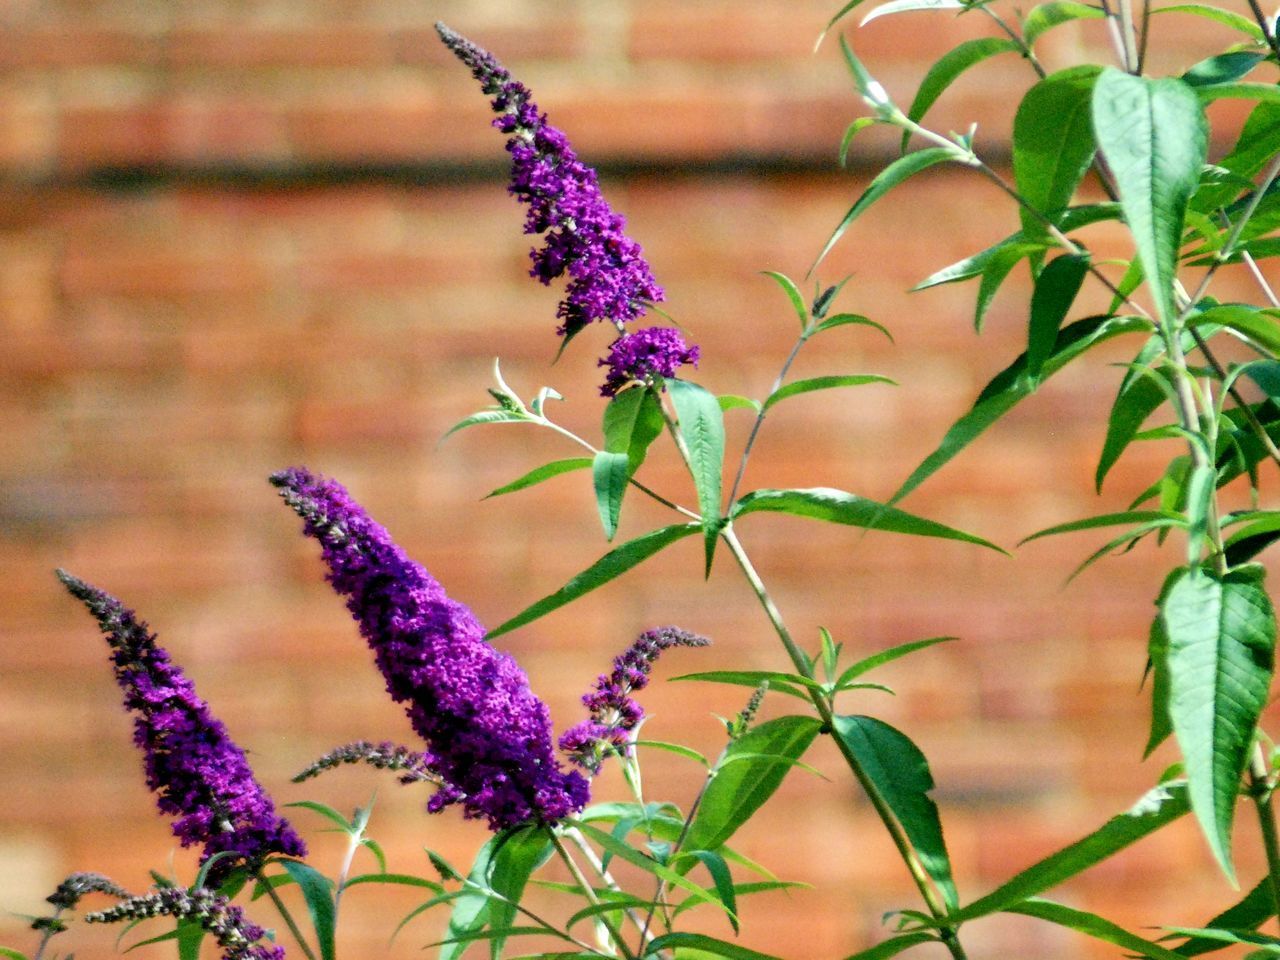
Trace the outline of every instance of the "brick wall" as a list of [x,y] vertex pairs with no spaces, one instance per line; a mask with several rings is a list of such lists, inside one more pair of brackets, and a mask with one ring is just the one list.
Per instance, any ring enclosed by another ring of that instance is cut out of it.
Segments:
[[[698,379],[714,391],[763,396],[793,336],[795,317],[761,269],[801,274],[894,139],[866,134],[845,173],[832,160],[844,125],[861,111],[832,42],[809,54],[832,2],[469,2],[13,0],[0,11],[0,776],[0,908],[25,913],[69,870],[98,869],[137,889],[174,848],[143,784],[98,636],[48,572],[62,565],[116,593],[147,616],[282,802],[311,797],[347,807],[380,790],[373,830],[401,871],[425,871],[424,844],[464,864],[484,833],[454,814],[425,818],[420,796],[359,770],[295,788],[287,777],[330,746],[356,738],[412,737],[296,524],[264,481],[268,472],[298,461],[340,478],[450,590],[493,625],[560,585],[605,549],[583,474],[485,503],[482,493],[571,448],[528,427],[480,428],[437,442],[452,423],[483,405],[493,356],[522,395],[550,383],[567,397],[554,416],[589,436],[600,419],[594,362],[606,341],[589,330],[553,368],[555,292],[529,282],[520,210],[504,193],[501,143],[468,76],[438,48],[430,23],[440,17],[498,52],[593,163],[669,294],[668,308],[704,351]],[[822,624],[858,652],[945,633],[961,639],[883,670],[899,696],[868,695],[847,705],[903,727],[929,754],[963,895],[972,898],[1134,801],[1172,756],[1140,762],[1147,700],[1138,692],[1151,599],[1177,552],[1143,547],[1062,584],[1099,538],[1082,535],[1030,544],[1008,559],[970,547],[758,517],[741,529],[795,634],[811,647]],[[834,486],[885,499],[1025,338],[1026,281],[1015,278],[978,339],[969,327],[971,289],[903,292],[924,275],[1011,231],[1017,219],[993,189],[961,173],[938,169],[871,212],[828,258],[822,280],[854,274],[842,304],[891,326],[896,343],[851,329],[825,335],[803,353],[797,373],[879,372],[899,382],[780,406],[762,434],[748,484]],[[1036,528],[1127,504],[1170,451],[1138,449],[1094,497],[1093,462],[1127,343],[1063,373],[907,501],[908,509],[1011,545]],[[838,957],[882,934],[881,913],[917,904],[900,864],[832,751],[820,745],[810,759],[831,779],[796,773],[739,845],[781,875],[815,886],[755,904],[742,942],[790,956]],[[640,629],[671,621],[713,637],[713,649],[672,653],[658,675],[721,667],[780,668],[784,658],[727,557],[704,584],[698,545],[687,542],[584,601],[504,638],[562,727],[578,719],[577,695]],[[1191,827],[1180,824],[1070,885],[1061,896],[1127,924],[1199,924],[1232,897]],[[979,18],[917,15],[872,24],[853,38],[872,69],[903,99],[928,59],[987,28]],[[964,82],[935,110],[941,130],[980,119],[981,143],[1003,156],[1011,93],[1026,86],[1027,68],[1009,57]],[[656,683],[646,694],[653,736],[718,750],[716,714],[736,711],[739,691]],[[353,889],[343,922],[344,956],[417,956],[429,921],[385,947],[386,933],[414,898]],[[966,929],[972,958],[1114,956],[1042,925],[996,918]],[[649,759],[650,794],[689,803],[689,766],[659,753]],[[1169,15],[1159,25],[1182,64],[1223,39]],[[1052,35],[1049,62],[1106,52],[1101,34],[1066,26]],[[690,498],[676,465],[660,455],[648,468],[654,486]],[[65,943],[86,958],[109,955],[111,936],[77,930]],[[623,536],[667,520],[636,498],[624,513]],[[341,854],[307,812],[297,814],[324,866]],[[1251,824],[1240,823],[1243,879],[1258,875]],[[740,450],[749,422],[741,411],[729,413],[730,450]],[[27,946],[20,922],[3,919],[0,943]]]

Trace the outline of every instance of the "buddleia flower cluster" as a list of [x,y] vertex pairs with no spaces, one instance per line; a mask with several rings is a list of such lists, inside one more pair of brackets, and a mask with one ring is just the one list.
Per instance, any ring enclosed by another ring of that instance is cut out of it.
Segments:
[[483,817],[494,831],[529,822],[553,823],[582,808],[590,797],[588,783],[577,771],[563,772],[554,754],[548,709],[530,690],[526,676],[511,657],[498,652],[485,639],[485,631],[468,607],[448,597],[439,583],[421,566],[410,559],[339,483],[314,475],[304,468],[290,468],[270,478],[287,504],[303,519],[305,533],[320,542],[330,584],[342,595],[372,650],[392,699],[405,705],[412,725],[428,746],[423,766],[443,782],[427,807],[432,813],[458,802],[468,817]]
[[277,945],[260,943],[266,936],[265,931],[245,917],[241,908],[230,904],[227,898],[203,887],[189,890],[175,887],[166,887],[145,895],[131,897],[108,909],[84,915],[85,921],[91,923],[108,923],[145,920],[162,915],[195,922],[214,937],[222,953],[223,960],[284,960],[285,951]]
[[306,846],[285,819],[276,815],[271,799],[255,779],[244,753],[196,692],[193,685],[158,643],[146,624],[117,599],[60,569],[57,575],[72,595],[82,601],[97,621],[109,645],[117,683],[124,693],[124,706],[134,714],[134,743],[143,751],[147,783],[156,794],[159,811],[176,816],[172,829],[183,845],[204,844],[202,863],[220,853],[229,853],[212,864],[207,874],[209,886],[217,886],[237,864],[243,864],[253,873],[271,853],[305,857]]
[[439,778],[433,775],[428,768],[428,756],[420,751],[414,751],[387,741],[376,744],[366,741],[357,741],[333,749],[293,777],[293,782],[298,783],[312,778],[325,771],[341,765],[362,763],[378,769],[396,771],[402,783],[430,782],[439,783]]
[[674,375],[679,366],[698,362],[698,348],[687,346],[677,329],[649,328],[625,335],[624,325],[644,314],[647,304],[664,300],[664,292],[653,276],[639,244],[625,234],[625,217],[613,210],[601,193],[596,172],[578,158],[564,133],[550,124],[531,98],[530,92],[490,53],[439,22],[435,26],[444,44],[471,70],[498,115],[492,124],[508,136],[507,149],[512,159],[509,192],[528,207],[524,232],[544,236],[543,246],[531,250],[531,275],[546,285],[566,274],[570,277],[556,316],[562,321],[557,332],[568,339],[595,321],[610,322],[622,335],[601,363],[610,369],[601,393],[610,397],[627,383]]
[[578,764],[594,774],[609,753],[625,750],[629,734],[644,718],[644,710],[631,694],[647,686],[651,667],[661,652],[673,646],[701,647],[710,643],[709,639],[671,626],[654,629],[641,634],[631,646],[614,660],[612,673],[599,675],[593,690],[583,696],[582,701],[589,711],[589,718],[566,731],[560,739],[559,746]]

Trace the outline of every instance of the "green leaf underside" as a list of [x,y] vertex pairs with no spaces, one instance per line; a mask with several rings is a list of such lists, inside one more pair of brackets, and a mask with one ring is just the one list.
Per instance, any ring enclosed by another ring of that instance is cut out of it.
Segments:
[[683,848],[687,852],[701,849],[714,850],[722,846],[776,790],[793,765],[780,758],[799,759],[818,734],[820,725],[815,718],[803,716],[784,716],[761,723],[730,744],[726,750],[726,758],[739,754],[758,754],[762,756],[729,765],[718,771],[708,784],[702,800],[690,824]]
[[736,893],[729,868],[723,857],[717,851],[697,849],[689,851],[687,855],[702,863],[712,878],[714,892],[728,912],[728,919],[735,934],[739,933],[739,923],[737,913]]
[[876,383],[896,385],[894,381],[884,376],[872,375],[835,375],[810,378],[792,382],[781,387],[767,398],[762,409],[767,410],[782,400],[805,393],[841,387],[857,386]]
[[1145,372],[1150,364],[1164,349],[1163,338],[1154,334],[1143,347],[1121,383],[1108,418],[1107,430],[1095,475],[1095,489],[1100,492],[1105,478],[1151,414],[1165,401],[1165,392],[1153,378],[1160,375],[1152,371],[1150,375]]
[[[966,41],[942,56],[928,70],[919,87],[908,112],[908,117],[914,121],[920,121],[935,102],[958,77],[970,68],[991,57],[1004,52],[1016,52],[1020,48],[1013,40],[999,37],[988,37]],[[902,141],[904,151],[910,136],[910,131],[904,131]]]
[[595,455],[592,467],[593,477],[593,486],[599,514],[607,540],[612,540],[616,533],[624,494],[628,485],[630,474],[627,454],[601,451]]
[[1010,912],[1030,916],[1060,925],[1094,938],[1125,948],[1151,960],[1181,960],[1181,955],[1152,941],[1144,939],[1093,913],[1068,907],[1051,901],[1034,898],[1007,909]]
[[833,721],[834,733],[857,760],[862,769],[904,830],[923,867],[939,888],[949,912],[958,909],[958,897],[936,805],[929,795],[935,784],[924,755],[907,736],[886,723],[867,716],[836,716]]
[[721,528],[721,491],[725,441],[723,413],[715,396],[696,384],[680,380],[669,380],[668,387],[678,419],[680,433],[687,449],[701,516],[704,535],[706,573],[710,572],[714,550]]
[[[1235,930],[1240,931],[1255,929],[1275,915],[1275,903],[1269,876],[1264,878],[1234,905],[1216,916],[1205,925],[1205,929]],[[1201,935],[1192,935],[1187,941],[1175,948],[1175,953],[1183,957],[1194,956],[1221,949],[1221,941]]]
[[731,513],[732,520],[754,512],[778,512],[836,523],[898,533],[935,537],[973,543],[999,551],[999,547],[980,537],[905,512],[884,504],[831,488],[780,489],[760,489],[744,495],[735,505]]
[[1111,819],[1099,829],[1022,871],[1005,884],[949,916],[948,923],[967,921],[1007,909],[1058,885],[1185,814],[1190,810],[1184,784],[1164,784],[1151,790],[1130,810]]
[[1189,321],[1192,326],[1198,327],[1212,325],[1228,328],[1255,342],[1268,351],[1280,353],[1280,310],[1255,307],[1243,304],[1221,304],[1209,308],[1193,316]]
[[1189,68],[1180,78],[1191,87],[1205,87],[1229,83],[1239,80],[1266,58],[1267,54],[1251,51],[1230,51],[1203,60]]
[[492,639],[535,620],[547,614],[614,579],[673,543],[701,531],[700,524],[678,524],[658,529],[614,548],[555,592],[545,597],[490,632],[487,638]]
[[457,432],[473,426],[494,423],[524,423],[531,422],[527,415],[503,410],[495,409],[482,411],[467,417],[460,421],[448,430],[444,436],[446,438]]
[[1192,807],[1213,852],[1228,877],[1234,877],[1230,851],[1230,837],[1238,791],[1260,712],[1266,701],[1273,668],[1276,624],[1270,601],[1261,585],[1259,568],[1243,568],[1218,578],[1195,569],[1187,571],[1170,586],[1161,611],[1168,642],[1169,708],[1173,729],[1184,759]]
[[[518,902],[533,870],[545,860],[550,851],[550,838],[543,828],[523,827],[496,834],[478,852],[469,875],[466,887],[455,896],[447,930],[446,947],[440,954],[441,960],[459,960],[468,944],[479,939],[488,939],[492,959],[497,960],[507,937],[524,931],[512,927],[517,913],[513,903]],[[536,927],[528,932],[545,932]]]
[[[1013,167],[1016,187],[1029,207],[1056,223],[1092,160],[1095,148],[1091,125],[1090,98],[1099,70],[1095,65],[1069,67],[1040,81],[1027,92],[1015,115],[1013,133]],[[1024,235],[1030,240],[1045,236],[1046,226],[1040,218],[1024,207],[1020,207]]]
[[955,158],[955,150],[943,147],[934,147],[913,152],[897,159],[877,175],[849,210],[835,229],[810,269],[815,270],[853,222],[874,203],[894,187],[929,167]]
[[[936,450],[921,463],[888,502],[891,506],[900,501],[959,453],[1020,401],[1034,392],[1038,384],[1026,375],[1026,357],[1025,352],[993,379],[983,391],[972,409],[952,425]],[[1149,330],[1149,323],[1134,318],[1105,316],[1088,318],[1069,324],[1061,330],[1053,351],[1043,364],[1040,377],[1041,382],[1093,346],[1120,334]]]
[[313,867],[300,861],[281,859],[276,861],[298,885],[306,903],[322,960],[335,960],[335,931],[336,911],[330,881]]
[[1206,158],[1208,133],[1203,109],[1194,91],[1182,81],[1169,78],[1151,81],[1109,67],[1098,77],[1093,96],[1092,111],[1095,137],[1119,188],[1120,201],[1161,321],[1170,325],[1177,315],[1173,286],[1187,205],[1198,185],[1201,168]]
[[962,9],[966,5],[965,0],[889,0],[868,12],[858,26],[864,26],[880,17],[897,13],[919,11],[931,11],[945,9]]

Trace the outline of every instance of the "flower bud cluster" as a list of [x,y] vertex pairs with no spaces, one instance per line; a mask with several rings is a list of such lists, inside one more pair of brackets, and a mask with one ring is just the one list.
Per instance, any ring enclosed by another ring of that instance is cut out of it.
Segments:
[[82,897],[91,893],[104,893],[121,899],[129,897],[128,892],[103,875],[91,872],[76,872],[66,877],[46,900],[59,909],[74,909]]
[[647,686],[650,669],[661,652],[673,646],[701,647],[711,643],[707,638],[670,626],[645,631],[626,651],[615,658],[612,673],[598,676],[594,689],[583,696],[582,701],[589,711],[589,719],[566,731],[560,739],[559,746],[576,763],[593,773],[597,771],[608,753],[625,751],[629,734],[644,717],[644,710],[630,695]]
[[376,744],[366,741],[356,741],[336,748],[318,759],[294,777],[293,782],[301,782],[343,764],[365,763],[378,769],[392,770],[400,773],[400,781],[405,784],[425,781],[439,783],[440,779],[427,768],[428,758],[426,754],[386,741]]
[[148,894],[129,898],[108,909],[84,915],[85,922],[106,923],[143,920],[161,916],[194,921],[213,936],[221,949],[223,960],[283,960],[286,952],[279,946],[258,943],[267,935],[263,929],[246,918],[241,908],[230,904],[227,898],[202,887],[189,890],[176,887],[165,887]]

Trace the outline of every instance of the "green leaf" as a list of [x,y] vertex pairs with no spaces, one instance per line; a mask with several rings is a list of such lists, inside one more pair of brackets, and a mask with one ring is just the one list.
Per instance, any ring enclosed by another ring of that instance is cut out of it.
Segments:
[[1005,910],[1059,884],[1091,867],[1188,812],[1189,808],[1185,784],[1162,784],[1150,791],[1130,810],[1111,819],[1099,829],[1021,872],[996,890],[948,916],[948,924],[959,923]]
[[1211,86],[1204,86],[1193,88],[1201,101],[1210,102],[1220,99],[1249,99],[1272,103],[1280,103],[1280,89],[1271,84],[1248,82],[1237,82],[1233,83],[1223,83]]
[[1234,82],[1247,74],[1256,66],[1267,58],[1267,54],[1261,52],[1245,51],[1232,51],[1207,58],[1194,65],[1183,74],[1181,78],[1184,82],[1193,87],[1204,87]]
[[694,896],[723,910],[723,905],[716,896],[685,877],[681,872],[665,866],[652,857],[641,852],[611,834],[578,820],[567,820],[568,824],[574,826],[611,856],[631,864],[674,886],[684,890]]
[[623,574],[656,553],[675,542],[700,531],[699,524],[676,524],[656,530],[614,548],[555,592],[540,600],[490,632],[487,638],[492,639],[535,620],[574,600]]
[[815,680],[793,673],[753,670],[740,670],[738,671],[708,671],[685,674],[672,678],[672,682],[689,680],[715,682],[757,688],[763,683],[768,682],[770,691],[784,693],[797,697],[808,702],[811,699],[795,687],[799,687],[817,692],[822,692],[823,686]]
[[836,716],[833,721],[834,734],[853,756],[905,832],[923,867],[941,891],[948,910],[958,909],[958,898],[937,808],[929,793],[935,785],[925,756],[907,736],[888,724],[867,716]]
[[[499,896],[489,903],[487,921],[493,931],[513,926],[516,916],[516,904],[519,903],[532,872],[549,858],[552,852],[551,838],[546,828],[536,827],[519,828],[495,837],[500,842],[492,855],[487,881],[489,887]],[[491,942],[491,960],[500,960],[504,937],[495,936]]]
[[179,960],[199,960],[200,950],[206,932],[199,922],[191,919],[179,920],[174,932],[177,941]]
[[749,398],[737,395],[726,394],[718,397],[718,402],[722,411],[727,411],[733,409],[750,409],[758,414],[762,406],[760,402]]
[[286,807],[307,809],[329,820],[335,824],[344,832],[350,834],[353,826],[343,814],[331,806],[315,801],[299,801],[285,804]]
[[679,430],[689,456],[690,468],[698,498],[705,543],[706,572],[709,576],[715,547],[722,527],[721,502],[721,489],[725,439],[723,415],[715,396],[696,384],[681,380],[669,380],[667,384],[678,419]]
[[372,883],[421,887],[431,890],[436,893],[444,893],[444,888],[439,884],[413,875],[383,872],[358,875],[350,878],[343,883],[343,890],[356,885]]
[[[962,73],[984,60],[1003,52],[1015,52],[1019,50],[1018,44],[1007,38],[989,37],[966,41],[942,56],[929,68],[919,87],[907,114],[912,121],[919,122],[938,98]],[[902,147],[904,152],[910,137],[910,131],[904,131],[902,138]]]
[[846,166],[850,149],[853,141],[857,134],[868,127],[885,122],[879,116],[863,116],[855,119],[848,125],[842,137],[838,153],[838,161],[841,167]]
[[811,378],[792,382],[781,387],[769,396],[764,402],[763,407],[766,411],[780,401],[800,394],[840,387],[856,386],[874,383],[896,385],[895,381],[883,376],[873,375],[837,375]]
[[1246,34],[1259,43],[1265,42],[1265,37],[1259,27],[1253,20],[1238,13],[1213,6],[1195,3],[1185,3],[1162,7],[1151,7],[1151,14],[1178,12],[1191,14],[1215,21]]
[[[1206,924],[1205,928],[1224,930],[1253,930],[1275,915],[1275,901],[1273,896],[1270,877],[1265,877],[1237,903],[1216,916]],[[1175,953],[1183,957],[1194,956],[1220,949],[1220,942],[1196,933],[1189,940],[1175,948]]]
[[1256,343],[1268,352],[1280,353],[1280,310],[1256,307],[1245,304],[1221,304],[1206,309],[1194,315],[1189,321],[1190,325],[1197,327],[1212,325],[1228,328]]
[[815,51],[832,27],[863,2],[865,0],[848,0],[828,22],[818,37],[815,43]]
[[861,660],[847,667],[835,682],[838,690],[853,680],[875,668],[913,652],[941,643],[956,640],[954,636],[940,636],[898,645]]
[[1028,46],[1032,45],[1049,29],[1078,19],[1101,18],[1106,15],[1102,9],[1072,0],[1052,0],[1034,7],[1025,17],[1023,23],[1023,40]]
[[890,190],[911,177],[932,166],[956,158],[958,152],[952,148],[934,147],[913,152],[897,159],[876,176],[845,215],[825,244],[810,270],[815,270],[853,222],[873,204]]
[[787,296],[799,320],[801,330],[803,331],[809,326],[809,314],[807,305],[804,298],[796,284],[788,277],[780,272],[772,271],[762,271],[763,274],[775,280]]
[[809,488],[805,489],[761,489],[753,491],[740,498],[731,511],[731,520],[755,512],[778,512],[836,523],[890,532],[935,537],[973,543],[1001,552],[1000,548],[984,539],[859,496],[831,488]]
[[1020,545],[1045,537],[1077,531],[1132,523],[1137,524],[1155,523],[1161,525],[1186,527],[1187,521],[1182,515],[1169,511],[1126,511],[1094,516],[1053,526],[1039,531],[1023,539]]
[[332,893],[332,882],[313,867],[300,861],[285,859],[275,860],[298,885],[306,903],[322,960],[334,960],[335,953],[334,928],[336,917],[336,910]]
[[1151,960],[1181,960],[1180,955],[1169,949],[1131,933],[1111,922],[1090,912],[1075,909],[1053,902],[1036,898],[1008,908],[1008,912],[1021,914],[1052,922],[1108,943],[1114,944]]
[[4,947],[0,947],[0,957],[8,958],[8,960],[29,960],[27,955],[13,949]]
[[589,457],[577,457],[554,461],[536,468],[510,483],[495,489],[486,495],[485,499],[503,495],[521,490],[568,472],[590,468],[594,460]]
[[768,755],[732,764],[715,772],[690,823],[683,850],[716,850],[727,842],[734,832],[754,814],[780,785],[791,765],[782,758],[799,759],[817,735],[820,725],[815,718],[804,716],[784,716],[761,723],[727,746],[724,756],[727,760],[737,754],[755,754]]
[[1273,670],[1276,627],[1272,606],[1261,582],[1261,568],[1245,567],[1219,578],[1196,569],[1188,570],[1170,587],[1161,611],[1168,640],[1169,704],[1174,731],[1184,758],[1192,807],[1214,854],[1228,877],[1234,878],[1229,841],[1239,787],[1261,709],[1265,704]]
[[627,453],[613,453],[601,451],[596,454],[592,465],[594,490],[599,514],[607,540],[611,541],[616,533],[623,496],[628,485],[630,472]]
[[1079,292],[1090,266],[1090,258],[1086,255],[1062,255],[1049,262],[1036,279],[1030,306],[1028,346],[1026,354],[1027,377],[1038,381],[1045,362],[1052,354],[1062,325]]
[[675,754],[696,761],[704,767],[709,767],[710,763],[705,756],[698,751],[682,745],[663,741],[642,739],[634,742],[634,746],[638,748],[652,748]]
[[459,431],[477,425],[496,423],[523,423],[532,422],[527,414],[500,409],[492,409],[478,412],[467,417],[457,423],[447,431],[442,439],[446,438]]
[[1107,431],[1095,476],[1095,489],[1100,492],[1106,476],[1149,417],[1166,399],[1165,391],[1155,378],[1164,376],[1148,366],[1164,349],[1164,340],[1155,334],[1142,348],[1122,381],[1108,419]]
[[1153,619],[1148,638],[1148,669],[1152,682],[1152,698],[1150,731],[1143,755],[1146,760],[1173,732],[1169,711],[1168,638],[1165,631],[1162,617],[1157,614]]
[[1093,121],[1096,140],[1116,181],[1125,218],[1131,231],[1161,322],[1171,324],[1178,313],[1173,289],[1187,206],[1197,187],[1206,156],[1208,131],[1203,109],[1194,91],[1182,81],[1170,78],[1155,80],[1133,76],[1109,67],[1097,78],[1093,98]]
[[937,937],[929,933],[917,931],[896,935],[870,948],[849,956],[844,960],[888,960],[910,947],[924,943],[937,941]]
[[893,343],[893,337],[886,327],[862,315],[849,313],[839,313],[827,317],[808,331],[806,339],[818,333],[848,325],[862,325],[871,327],[881,333]]
[[643,957],[648,958],[661,956],[663,951],[685,948],[733,960],[778,960],[778,958],[702,934],[685,932],[673,932],[657,937],[649,943]]
[[917,11],[929,11],[947,9],[963,9],[968,4],[963,0],[890,0],[873,9],[865,15],[859,26],[863,26],[880,17],[897,13]]
[[664,424],[659,401],[651,390],[639,388],[620,391],[605,408],[602,427],[605,450],[611,453],[628,455],[629,477],[640,467],[644,460],[649,447],[662,432]]
[[724,858],[717,851],[698,849],[689,851],[681,855],[693,858],[701,862],[711,876],[715,892],[726,909],[730,924],[735,934],[739,933],[736,893],[729,868]]
[[[1027,92],[1017,110],[1013,130],[1013,165],[1015,182],[1019,193],[1030,207],[1057,224],[1082,177],[1091,164],[1095,149],[1090,119],[1090,97],[1099,72],[1097,66],[1085,65],[1062,70],[1041,80]],[[1019,208],[1026,239],[1045,237],[1046,227],[1042,220],[1025,208]]]
[[[1026,357],[1025,352],[987,385],[971,410],[952,425],[936,450],[926,458],[907,479],[889,501],[890,505],[897,503],[948,462],[1019,402],[1034,392],[1038,384],[1026,375]],[[1151,329],[1147,323],[1133,318],[1104,316],[1087,318],[1068,325],[1061,330],[1053,351],[1042,366],[1040,380],[1044,380],[1093,346],[1117,335]]]

